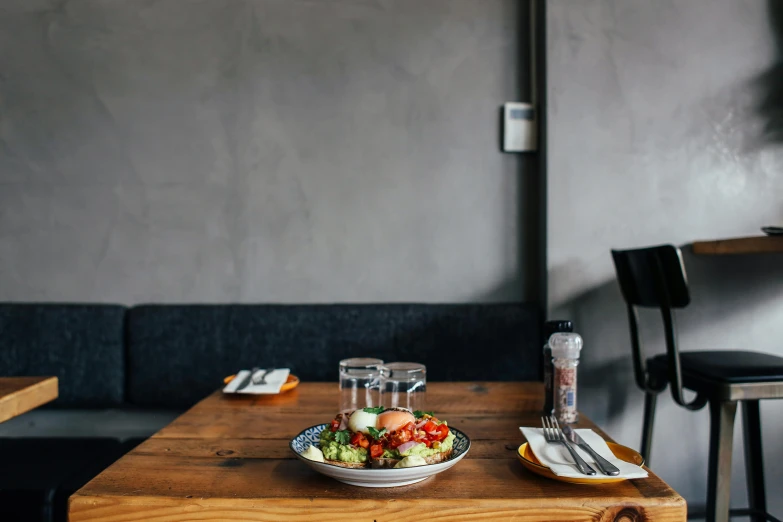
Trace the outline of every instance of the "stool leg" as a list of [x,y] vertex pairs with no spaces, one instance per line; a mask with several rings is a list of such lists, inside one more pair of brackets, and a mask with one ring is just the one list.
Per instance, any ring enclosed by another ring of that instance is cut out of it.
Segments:
[[733,429],[737,405],[736,401],[724,401],[712,400],[710,404],[710,438],[708,476],[707,522],[729,522],[730,495],[733,436]]
[[641,449],[641,453],[645,461],[645,465],[650,466],[650,458],[656,404],[657,400],[657,393],[645,392],[644,416]]
[[[759,400],[743,401],[743,434],[745,454],[746,475],[749,503],[749,508],[760,513],[766,513],[766,504],[763,467],[763,458]],[[763,514],[753,514],[750,522],[765,522],[766,518]]]

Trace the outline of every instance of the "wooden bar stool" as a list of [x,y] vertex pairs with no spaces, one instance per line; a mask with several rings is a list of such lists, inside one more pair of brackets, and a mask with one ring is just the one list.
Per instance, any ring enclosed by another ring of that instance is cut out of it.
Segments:
[[[780,521],[766,512],[759,400],[783,398],[783,358],[765,353],[746,351],[678,351],[673,309],[686,307],[690,300],[686,274],[680,250],[671,244],[647,248],[630,250],[612,250],[617,277],[627,307],[636,384],[645,392],[644,422],[642,438],[642,454],[649,464],[657,395],[669,385],[675,402],[686,409],[696,411],[709,404],[711,418],[709,456],[707,514],[708,522],[727,522],[730,516],[750,516],[753,522]],[[742,402],[747,484],[750,505],[748,509],[730,511],[730,483],[734,420],[738,402]],[[658,308],[661,313],[665,337],[666,353],[645,359],[639,334],[637,307]],[[683,388],[696,392],[696,396],[690,403],[684,399]]]

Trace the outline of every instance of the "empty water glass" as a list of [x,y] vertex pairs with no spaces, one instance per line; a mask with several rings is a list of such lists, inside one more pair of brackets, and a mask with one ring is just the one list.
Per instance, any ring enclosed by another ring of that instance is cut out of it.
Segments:
[[345,412],[367,407],[376,407],[380,405],[380,369],[383,364],[383,360],[372,358],[351,358],[340,361],[339,366],[339,381],[340,389],[339,412]]
[[383,406],[388,408],[397,407],[407,408],[413,411],[418,410],[424,410],[426,395],[426,368],[423,364],[407,362],[396,362],[385,364],[381,369],[381,397]]

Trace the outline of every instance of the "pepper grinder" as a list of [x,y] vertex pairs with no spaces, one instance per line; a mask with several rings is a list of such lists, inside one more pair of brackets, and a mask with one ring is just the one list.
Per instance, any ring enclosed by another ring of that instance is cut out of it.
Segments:
[[556,333],[551,336],[549,341],[552,351],[554,374],[553,384],[554,388],[554,414],[559,422],[565,424],[574,423],[578,421],[577,402],[577,367],[579,363],[579,357],[583,344],[582,337],[575,333]]
[[545,390],[545,402],[543,411],[543,415],[548,416],[552,415],[554,407],[553,390],[553,375],[552,352],[549,343],[549,339],[554,333],[563,332],[573,332],[573,322],[566,320],[552,320],[544,323],[543,329],[544,333],[543,358],[543,375]]

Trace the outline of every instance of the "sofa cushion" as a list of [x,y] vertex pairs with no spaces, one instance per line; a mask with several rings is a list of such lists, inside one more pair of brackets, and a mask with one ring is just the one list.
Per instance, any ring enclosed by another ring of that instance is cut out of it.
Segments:
[[0,367],[2,375],[13,376],[56,375],[59,379],[59,397],[52,405],[64,407],[95,407],[119,405],[123,402],[124,384],[124,351],[123,336],[125,307],[112,305],[47,304],[0,303]]
[[144,305],[129,309],[127,319],[128,399],[133,405],[149,407],[188,407],[221,386],[222,378],[242,368],[257,366],[288,367],[304,381],[337,381],[339,359],[366,355],[387,361],[404,360],[421,362],[427,365],[429,380],[534,380],[539,378],[540,357],[539,334],[540,320],[536,304],[435,305],[419,304],[252,305]]

